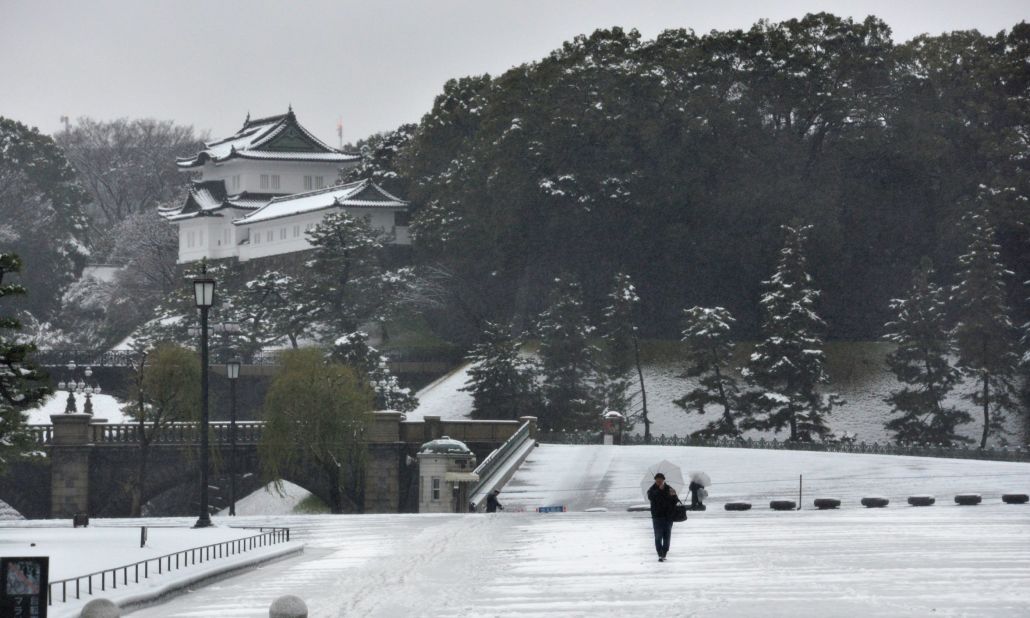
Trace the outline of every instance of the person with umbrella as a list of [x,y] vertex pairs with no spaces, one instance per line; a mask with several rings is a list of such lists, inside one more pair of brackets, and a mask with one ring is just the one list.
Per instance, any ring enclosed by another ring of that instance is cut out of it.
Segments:
[[672,526],[675,514],[676,506],[679,500],[674,488],[666,482],[666,477],[662,472],[658,472],[653,476],[654,482],[647,491],[647,496],[649,500],[656,549],[660,562],[664,562],[670,548]]
[[711,480],[707,474],[703,472],[694,472],[690,474],[691,481],[688,488],[691,494],[691,510],[707,510],[702,501],[703,497],[707,497],[707,491],[704,489],[711,484]]

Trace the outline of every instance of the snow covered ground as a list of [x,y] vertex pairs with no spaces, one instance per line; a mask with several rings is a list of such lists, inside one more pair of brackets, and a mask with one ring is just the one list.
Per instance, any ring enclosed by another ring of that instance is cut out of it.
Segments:
[[[236,512],[238,516],[257,515],[285,515],[293,513],[299,504],[312,495],[308,490],[288,481],[282,481],[282,493],[278,492],[271,484],[248,495],[236,502]],[[228,515],[228,509],[223,509],[218,515]]]
[[[170,618],[267,616],[270,602],[284,593],[304,598],[312,616],[575,616],[857,616],[1025,616],[1030,614],[1030,506],[1002,505],[998,493],[1030,490],[1030,464],[841,454],[651,446],[623,447],[545,445],[538,448],[501,495],[508,511],[494,515],[251,516],[232,519],[232,524],[290,526],[293,539],[306,543],[304,553],[192,590],[162,604],[135,611],[131,616]],[[675,526],[669,562],[657,563],[647,513],[626,513],[624,505],[642,502],[639,483],[646,466],[663,458],[714,477],[709,510]],[[806,477],[805,510],[779,513],[768,509],[768,497],[796,497],[796,472]],[[857,498],[868,493],[886,494],[893,502],[885,510],[857,507]],[[831,493],[845,500],[838,511],[813,511],[810,499]],[[913,493],[937,494],[937,507],[908,507],[902,498]],[[973,490],[985,496],[982,506],[954,506],[953,494]],[[721,503],[729,498],[751,500],[756,508],[744,513],[722,511]],[[571,507],[567,514],[538,514],[530,508],[560,503]],[[584,512],[589,507],[606,507],[608,512]]]

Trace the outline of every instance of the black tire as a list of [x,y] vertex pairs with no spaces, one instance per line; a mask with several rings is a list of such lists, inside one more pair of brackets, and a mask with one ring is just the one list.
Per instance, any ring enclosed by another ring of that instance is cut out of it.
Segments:
[[817,509],[822,510],[835,509],[839,508],[841,504],[841,500],[836,498],[818,498],[814,500],[814,505]]
[[728,511],[745,511],[750,510],[752,505],[746,502],[730,502],[725,504],[724,508]]
[[770,502],[770,509],[780,511],[796,510],[796,503],[792,500],[774,500]]
[[961,505],[976,505],[981,503],[982,499],[981,494],[957,494],[954,499],[956,504]]
[[1030,497],[1026,494],[1003,494],[1002,497],[1003,502],[1007,504],[1025,504],[1030,501]]
[[882,508],[888,506],[889,502],[888,498],[876,497],[865,497],[860,500],[862,505],[868,508]]
[[918,495],[916,496],[910,496],[908,499],[908,504],[915,506],[931,506],[935,504],[935,497],[926,495]]

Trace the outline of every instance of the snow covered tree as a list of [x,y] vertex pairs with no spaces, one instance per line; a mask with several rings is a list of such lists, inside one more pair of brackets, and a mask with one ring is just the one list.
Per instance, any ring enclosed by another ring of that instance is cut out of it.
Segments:
[[400,386],[398,379],[390,370],[387,363],[388,359],[367,343],[368,335],[359,330],[337,338],[330,352],[331,359],[351,367],[362,380],[367,384],[374,394],[375,410],[393,410],[408,413],[418,407],[418,399],[409,388]]
[[599,423],[604,404],[598,388],[598,349],[591,341],[595,328],[590,324],[583,305],[582,293],[578,284],[566,278],[555,278],[549,306],[541,315],[535,329],[540,339],[541,389],[545,405],[540,421],[541,427],[548,430],[593,429]]
[[970,441],[956,432],[957,426],[972,421],[968,413],[942,403],[961,378],[959,371],[950,364],[949,356],[953,351],[945,309],[944,291],[933,282],[934,272],[930,259],[924,258],[921,266],[914,271],[912,284],[907,297],[893,300],[889,304],[896,318],[887,324],[885,339],[898,346],[886,356],[887,365],[903,387],[892,392],[885,400],[891,405],[891,413],[898,416],[885,423],[885,428],[893,433],[896,441],[951,445]]
[[738,425],[739,413],[737,409],[739,390],[736,378],[729,374],[729,365],[735,346],[730,336],[734,319],[727,309],[720,307],[709,308],[696,306],[684,311],[684,322],[681,340],[687,344],[687,366],[686,377],[698,378],[698,386],[673,402],[687,411],[693,411],[702,415],[706,413],[706,406],[717,405],[722,406],[722,415],[694,434],[699,437],[720,437],[741,438],[741,431]]
[[366,447],[363,433],[372,421],[373,396],[365,382],[352,367],[326,359],[325,351],[316,347],[284,351],[280,369],[269,388],[264,405],[265,426],[259,448],[264,473],[281,487],[281,480],[301,471],[313,469],[321,473],[331,513],[341,513],[348,509],[357,513],[361,511]]
[[51,320],[60,306],[60,299],[67,286],[77,278],[89,254],[87,236],[87,220],[83,210],[87,197],[76,179],[74,171],[51,138],[12,120],[0,116],[0,246],[6,252],[18,254],[26,262],[19,278],[33,294],[17,300],[18,309],[28,312],[41,321]]
[[293,348],[297,348],[299,339],[310,332],[318,311],[317,305],[309,302],[308,284],[302,280],[289,274],[277,271],[268,271],[246,282],[236,296],[237,310],[249,307],[251,313],[263,313],[264,326],[270,337],[288,340]]
[[[645,384],[640,360],[637,315],[640,299],[628,274],[616,273],[604,310],[601,334],[604,344],[601,367],[605,405],[606,409],[620,412],[626,420],[623,429],[630,429],[638,417],[644,424],[645,443],[650,443],[651,434],[650,429],[651,421],[648,414]],[[641,411],[636,415],[632,409],[630,392],[635,377],[638,381],[641,400]]]
[[520,416],[537,414],[535,386],[535,366],[520,355],[521,341],[513,336],[511,323],[488,323],[482,334],[482,340],[474,345],[466,357],[470,364],[468,381],[460,390],[472,393],[473,400],[472,417],[479,419],[516,419]]
[[1017,346],[1019,335],[1010,318],[1010,309],[1006,302],[1005,279],[1012,274],[1001,265],[993,227],[983,212],[975,212],[964,219],[969,229],[970,239],[967,252],[959,257],[960,269],[957,284],[952,288],[951,303],[957,321],[952,332],[958,354],[958,366],[964,374],[977,382],[978,388],[966,397],[981,408],[983,415],[983,429],[979,448],[985,448],[991,432],[1005,433],[1003,415],[1016,409],[1015,379],[1019,357]]
[[202,147],[202,136],[197,136],[192,127],[153,119],[119,119],[104,121],[83,117],[65,131],[59,132],[55,138],[89,194],[88,210],[92,221],[92,240],[99,253],[105,258],[120,239],[117,226],[130,215],[141,213],[155,220],[153,210],[157,204],[181,199],[181,193],[189,183],[189,177],[181,173],[175,165],[176,157],[193,154]]
[[[22,412],[51,393],[46,376],[32,361],[30,357],[36,346],[18,340],[17,332],[20,328],[20,321],[8,315],[0,315],[0,474],[4,471],[11,458],[25,451],[30,445],[29,437],[25,431],[25,421]],[[0,300],[25,293],[25,288],[20,285],[4,281],[6,275],[17,273],[21,270],[21,260],[15,254],[0,252]]]
[[747,416],[742,428],[779,431],[789,427],[789,441],[809,441],[826,438],[831,434],[826,419],[838,399],[833,395],[827,396],[820,392],[819,385],[829,382],[824,367],[825,360],[821,333],[826,323],[813,311],[819,292],[812,287],[804,252],[804,243],[812,226],[795,223],[782,226],[787,239],[780,252],[776,271],[772,278],[762,283],[767,290],[761,297],[763,338],[756,346],[742,373],[752,388],[742,398]]
[[146,491],[151,445],[170,429],[173,423],[196,420],[201,396],[200,390],[201,368],[196,353],[172,343],[161,343],[154,347],[145,346],[137,349],[131,362],[132,380],[128,402],[124,405],[124,412],[137,423],[138,449],[137,469],[132,489],[131,516],[140,516]]
[[319,319],[330,330],[326,339],[334,340],[342,334],[352,333],[380,305],[381,299],[377,288],[383,269],[380,261],[384,238],[382,233],[372,228],[365,219],[352,216],[343,210],[326,216],[307,236],[313,247],[313,258],[308,262],[317,283],[309,289],[311,301],[317,303]]

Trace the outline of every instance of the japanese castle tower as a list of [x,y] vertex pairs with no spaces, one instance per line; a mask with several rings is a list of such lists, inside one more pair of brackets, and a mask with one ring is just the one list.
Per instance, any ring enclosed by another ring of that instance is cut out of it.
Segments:
[[180,171],[201,175],[193,182],[182,206],[159,210],[160,215],[177,226],[179,234],[178,263],[207,259],[237,258],[242,261],[311,249],[306,233],[317,225],[329,213],[343,211],[366,218],[373,228],[379,228],[397,244],[409,244],[407,203],[368,180],[333,186],[340,172],[358,164],[361,155],[344,153],[325,144],[299,124],[291,108],[286,114],[253,120],[248,116],[240,130],[230,137],[208,143],[194,156],[176,159]]

